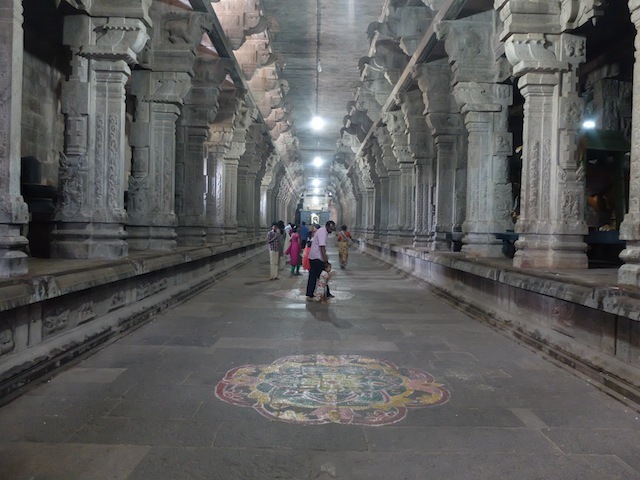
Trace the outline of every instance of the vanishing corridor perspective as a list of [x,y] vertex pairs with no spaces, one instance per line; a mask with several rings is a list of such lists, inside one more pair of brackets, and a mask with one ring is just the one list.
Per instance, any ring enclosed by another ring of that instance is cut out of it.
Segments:
[[[0,479],[252,479],[513,478],[640,478],[640,65],[640,0],[0,0],[0,406]],[[353,237],[349,262],[338,261],[338,236],[330,233],[326,250],[333,267],[328,304],[306,301],[308,270],[287,264],[266,237],[275,222],[313,229],[331,221]]]

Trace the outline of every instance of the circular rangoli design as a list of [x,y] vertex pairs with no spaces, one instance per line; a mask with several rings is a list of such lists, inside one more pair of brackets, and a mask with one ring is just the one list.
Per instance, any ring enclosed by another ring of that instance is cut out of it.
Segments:
[[230,370],[216,386],[215,395],[221,400],[238,406],[251,407],[267,418],[291,423],[316,425],[330,423],[376,426],[393,424],[406,418],[408,409],[441,405],[449,401],[450,393],[428,373],[417,369],[400,368],[387,361],[352,355],[298,355],[281,358],[268,365],[245,365]]
[[[283,298],[293,300],[305,300],[305,289],[293,289],[289,290],[277,290],[269,292],[272,295]],[[353,298],[353,294],[349,292],[341,291],[331,290],[332,295],[334,295],[333,300],[345,300]]]

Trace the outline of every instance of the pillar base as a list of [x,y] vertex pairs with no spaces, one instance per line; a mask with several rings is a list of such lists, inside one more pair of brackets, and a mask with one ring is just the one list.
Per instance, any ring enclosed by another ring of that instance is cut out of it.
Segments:
[[502,248],[502,241],[496,238],[493,234],[487,233],[467,233],[462,240],[463,244],[461,250],[467,257],[480,257],[484,258],[499,257],[503,257]]
[[80,224],[70,223],[58,223],[52,234],[53,240],[51,247],[51,258],[80,259],[116,259],[126,257],[128,253],[128,244],[125,240],[127,235],[122,224],[84,223]]
[[586,253],[587,247],[582,235],[540,235],[520,234],[520,238],[515,242],[516,250],[513,261],[513,266],[520,268],[546,268],[569,269],[588,269],[588,259]]
[[26,253],[18,250],[0,250],[0,278],[6,278],[24,275],[28,274],[28,262],[27,264],[28,257]]
[[203,227],[193,226],[179,226],[176,230],[178,235],[177,240],[177,244],[180,246],[201,246],[205,245],[205,232]]
[[626,247],[620,254],[620,258],[626,263],[620,267],[618,271],[618,282],[627,285],[640,286],[640,241],[630,240],[626,240]]
[[133,250],[144,250],[171,251],[177,248],[176,232],[174,227],[166,226],[127,226],[129,248]]

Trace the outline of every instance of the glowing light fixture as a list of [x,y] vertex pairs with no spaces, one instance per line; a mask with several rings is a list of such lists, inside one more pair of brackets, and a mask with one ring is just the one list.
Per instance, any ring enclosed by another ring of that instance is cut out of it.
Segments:
[[319,179],[318,180],[317,178],[312,180],[312,185],[315,187],[319,187],[320,183],[321,183]]
[[315,188],[314,190],[314,194],[318,195],[319,193],[320,195],[320,190],[319,188]]
[[593,120],[587,120],[583,122],[582,127],[585,129],[595,129],[596,127],[596,122]]
[[322,118],[318,116],[314,116],[311,121],[311,128],[314,130],[321,130],[324,126],[325,122]]
[[321,166],[322,166],[323,162],[322,158],[318,156],[316,156],[313,160],[313,165],[317,168]]

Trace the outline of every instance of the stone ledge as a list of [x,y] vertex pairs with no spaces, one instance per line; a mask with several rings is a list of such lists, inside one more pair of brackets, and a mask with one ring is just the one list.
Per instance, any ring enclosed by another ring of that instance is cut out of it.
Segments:
[[588,272],[578,272],[579,280],[565,272],[544,272],[517,269],[508,265],[501,265],[499,259],[467,259],[459,253],[430,253],[407,247],[390,246],[370,241],[362,244],[364,252],[388,264],[423,284],[433,293],[474,317],[514,338],[521,343],[570,368],[573,372],[586,377],[604,391],[640,409],[640,304],[637,288],[622,288],[616,285],[598,285],[598,278],[589,278]]
[[[263,243],[252,239],[232,242],[228,244],[220,244],[194,248],[183,247],[171,252],[133,252],[125,259],[113,261],[84,261],[85,266],[80,266],[78,260],[67,270],[61,270],[54,273],[28,274],[23,276],[0,280],[0,313],[20,307],[50,299],[66,294],[75,293],[89,288],[93,288],[145,274],[159,271],[212,257]],[[55,260],[59,263],[65,260]]]
[[0,317],[0,332],[6,342],[0,346],[12,348],[0,355],[0,405],[21,394],[27,384],[41,379],[66,363],[71,362],[100,345],[149,320],[158,313],[199,293],[264,251],[264,241],[245,241],[206,248],[182,249],[169,255],[157,252],[126,260],[73,269],[67,272],[60,268],[50,275],[42,274],[3,283],[0,288],[5,310]]

